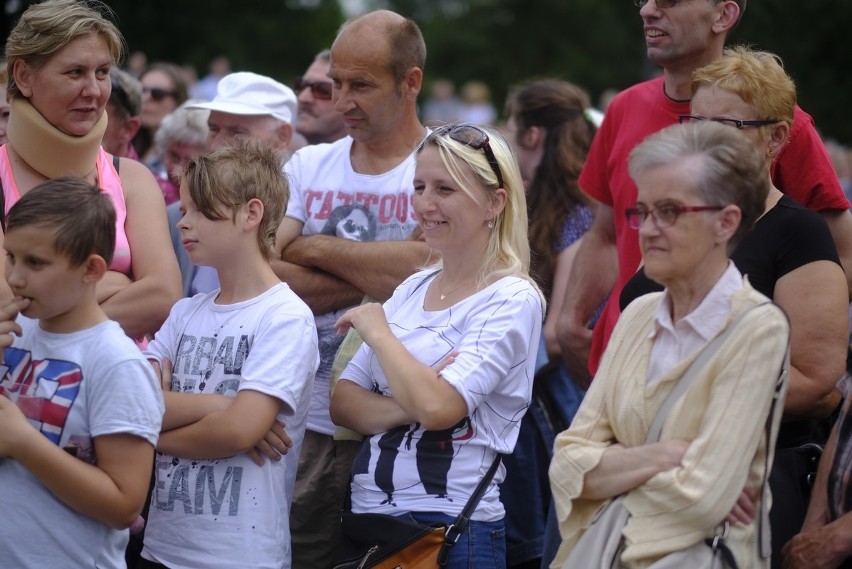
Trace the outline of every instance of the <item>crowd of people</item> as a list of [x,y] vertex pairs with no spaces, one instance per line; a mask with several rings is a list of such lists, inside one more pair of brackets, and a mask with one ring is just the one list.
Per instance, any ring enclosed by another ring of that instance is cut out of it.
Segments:
[[778,57],[753,47],[726,47],[726,39],[745,13],[747,0],[636,0],[649,58],[663,74],[615,94],[600,115],[582,87],[557,78],[536,78],[511,86],[500,124],[486,84],[471,79],[458,99],[446,78],[431,82],[433,96],[423,102],[427,47],[416,21],[382,9],[349,19],[292,86],[215,58],[202,81],[190,81],[182,67],[165,60],[135,67],[108,9],[97,0],[44,0],[27,8],[6,41],[0,125],[0,242],[6,250],[0,282],[0,429],[1,565],[10,567],[255,568],[373,567],[381,515],[405,524],[447,528],[441,567],[583,569],[604,562],[589,546],[601,513],[622,506],[628,517],[608,535],[619,544],[611,566],[642,569],[693,555],[715,558],[720,567],[804,569],[852,567],[849,302],[852,297],[852,213],[836,166]]

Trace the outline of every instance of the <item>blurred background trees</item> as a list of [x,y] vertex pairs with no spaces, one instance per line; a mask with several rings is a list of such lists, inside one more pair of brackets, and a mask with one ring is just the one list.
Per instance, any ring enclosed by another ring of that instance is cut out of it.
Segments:
[[[416,19],[423,29],[429,51],[424,98],[431,81],[442,76],[459,85],[470,79],[480,79],[490,87],[494,104],[501,111],[508,87],[530,77],[556,76],[586,87],[595,102],[604,90],[625,88],[656,71],[645,59],[640,18],[631,0],[119,0],[106,0],[113,9],[131,51],[144,51],[150,61],[167,60],[192,66],[200,76],[206,75],[208,62],[217,55],[228,55],[234,70],[252,70],[288,82],[304,70],[316,52],[330,44],[339,25],[349,13],[385,6]],[[852,143],[852,121],[848,116],[852,95],[852,49],[845,45],[852,23],[852,2],[837,0],[750,0],[745,18],[732,37],[732,42],[747,43],[779,54],[798,85],[801,105],[813,114],[823,135]],[[6,29],[29,2],[13,0],[6,2]]]

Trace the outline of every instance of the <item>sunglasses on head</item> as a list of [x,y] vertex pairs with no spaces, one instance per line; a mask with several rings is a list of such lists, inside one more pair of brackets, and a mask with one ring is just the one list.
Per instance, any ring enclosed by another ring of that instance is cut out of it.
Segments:
[[159,88],[153,88],[143,87],[143,94],[149,94],[154,101],[160,101],[167,97],[177,98],[177,92]]
[[294,83],[294,90],[298,96],[304,89],[309,88],[313,97],[319,100],[330,100],[332,97],[333,84],[329,81],[322,81],[312,82],[308,81],[303,78],[299,78]]
[[432,136],[446,136],[455,141],[468,146],[474,149],[483,151],[490,166],[497,179],[498,187],[505,187],[501,169],[490,145],[490,140],[487,132],[476,126],[468,124],[447,124],[439,127],[433,130]]

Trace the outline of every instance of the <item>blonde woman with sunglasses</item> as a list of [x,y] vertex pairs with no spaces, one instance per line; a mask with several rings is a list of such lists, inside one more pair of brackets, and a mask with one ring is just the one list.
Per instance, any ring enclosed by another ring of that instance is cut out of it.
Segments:
[[[385,305],[368,304],[349,310],[336,323],[341,333],[353,326],[366,343],[347,366],[331,400],[332,420],[368,436],[354,463],[350,505],[354,513],[379,513],[402,517],[421,523],[452,523],[498,455],[512,452],[520,423],[530,401],[535,362],[542,322],[543,298],[529,275],[526,203],[520,173],[507,143],[494,131],[470,125],[448,125],[432,131],[418,151],[412,205],[427,244],[441,255],[441,262],[405,280]],[[471,524],[450,550],[447,568],[505,568],[504,510],[497,489],[505,474],[500,467],[474,511]]]

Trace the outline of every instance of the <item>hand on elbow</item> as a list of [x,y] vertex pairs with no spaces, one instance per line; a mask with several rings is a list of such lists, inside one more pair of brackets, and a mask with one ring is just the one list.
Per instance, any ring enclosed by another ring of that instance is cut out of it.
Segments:
[[643,452],[647,452],[648,456],[655,460],[660,472],[664,472],[681,466],[683,457],[689,447],[689,442],[678,439],[669,439],[647,445]]

